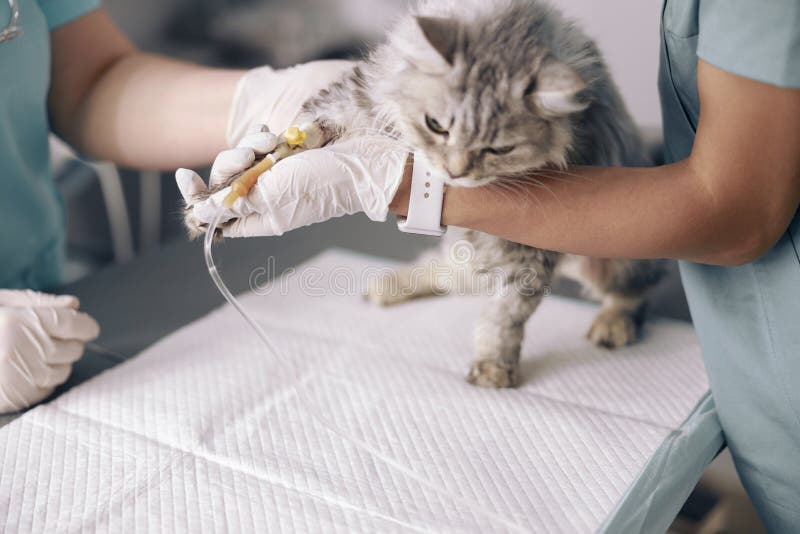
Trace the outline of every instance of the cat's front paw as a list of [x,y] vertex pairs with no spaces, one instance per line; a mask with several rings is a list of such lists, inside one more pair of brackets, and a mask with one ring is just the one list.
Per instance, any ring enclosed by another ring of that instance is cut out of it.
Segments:
[[207,229],[208,225],[202,222],[194,216],[192,209],[190,207],[186,207],[184,211],[183,220],[184,224],[190,239],[196,239],[204,235]]
[[587,334],[587,338],[596,346],[612,349],[618,348],[632,343],[636,340],[637,327],[634,318],[627,314],[611,312],[601,312],[595,319]]
[[[209,225],[201,221],[194,214],[190,204],[184,208],[183,221],[190,239],[196,239],[205,235]],[[223,229],[228,223],[225,223],[218,225],[214,236],[215,240],[221,240],[223,236]]]
[[467,381],[471,384],[481,387],[494,388],[508,388],[516,386],[517,382],[517,366],[510,366],[499,361],[490,359],[474,361],[467,377]]

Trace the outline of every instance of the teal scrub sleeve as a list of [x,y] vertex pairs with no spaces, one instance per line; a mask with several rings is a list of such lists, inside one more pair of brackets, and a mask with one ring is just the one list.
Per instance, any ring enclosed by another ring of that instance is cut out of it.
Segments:
[[697,51],[698,56],[708,63],[731,73],[781,87],[795,88],[800,87],[800,2],[796,0],[701,0],[699,6],[699,37]]
[[38,0],[39,6],[45,16],[49,30],[55,29],[74,20],[83,15],[100,7],[100,0]]

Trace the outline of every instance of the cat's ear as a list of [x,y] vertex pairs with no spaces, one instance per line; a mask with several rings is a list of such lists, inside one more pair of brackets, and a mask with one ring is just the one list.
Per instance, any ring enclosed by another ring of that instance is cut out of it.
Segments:
[[580,92],[586,88],[586,83],[573,68],[551,57],[547,57],[543,61],[533,81],[529,84],[525,91],[525,98],[529,99],[542,114],[550,116],[563,116],[582,111],[588,107],[589,103],[580,99]]
[[424,37],[433,48],[448,64],[453,65],[458,37],[459,27],[458,23],[453,19],[438,17],[429,17],[419,16],[415,18]]

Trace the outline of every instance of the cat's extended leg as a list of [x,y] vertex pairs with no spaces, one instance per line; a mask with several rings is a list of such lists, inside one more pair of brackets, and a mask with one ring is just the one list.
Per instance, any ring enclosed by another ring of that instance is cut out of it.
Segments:
[[[366,121],[370,110],[358,107],[358,104],[366,105],[363,95],[363,73],[358,65],[340,79],[304,103],[300,116],[296,120],[297,125],[313,124],[314,135],[310,135],[303,146],[308,149],[322,147],[349,131],[359,129],[359,121]],[[190,237],[194,238],[204,234],[206,225],[196,220],[191,209],[193,205],[228,187],[245,171],[230,176],[219,183],[213,184],[205,191],[193,197],[184,207],[184,222],[189,232]],[[229,221],[218,228],[218,235],[222,234],[221,229],[234,221]]]
[[503,290],[492,296],[483,309],[475,331],[475,355],[467,380],[476,386],[499,388],[516,386],[522,340],[524,336],[524,328],[527,320],[540,304],[543,294],[541,289],[546,282],[537,280],[534,286],[523,288],[510,282]]
[[388,306],[404,302],[413,299],[431,296],[446,295],[451,289],[445,277],[446,273],[440,267],[440,263],[433,259],[416,265],[379,272],[376,276],[370,277],[365,295],[366,299],[375,305]]
[[627,345],[635,341],[644,316],[646,290],[657,282],[663,274],[663,262],[656,260],[632,260],[580,258],[580,281],[589,287],[596,295],[601,297],[601,308],[587,334],[588,339],[597,346],[613,349]]
[[[337,139],[348,133],[366,133],[369,129],[377,133],[379,129],[376,120],[375,104],[366,88],[365,63],[359,63],[341,79],[333,83],[317,95],[304,103],[301,116],[303,120],[313,122],[323,130],[326,143]],[[383,124],[384,129],[391,129],[389,124]]]
[[474,249],[464,238],[463,232],[453,227],[440,241],[437,248],[425,252],[412,264],[396,269],[387,269],[378,272],[376,276],[370,276],[365,297],[374,304],[387,306],[418,298],[447,295],[454,292],[460,294],[475,294],[481,292],[480,277],[473,270],[470,260],[474,255]]
[[[196,238],[205,233],[207,224],[194,216],[194,205],[231,186],[245,174],[250,173],[245,191],[255,186],[255,178],[266,172],[277,162],[286,157],[290,157],[295,152],[322,147],[327,141],[325,131],[314,123],[306,122],[299,127],[290,127],[278,137],[277,144],[272,151],[257,158],[255,162],[243,168],[238,156],[232,162],[230,156],[236,154],[232,151],[226,151],[217,156],[214,166],[226,167],[238,167],[241,171],[217,177],[222,179],[217,182],[209,184],[208,188],[186,200],[184,208],[184,223],[191,238]],[[222,230],[235,222],[235,218],[218,225],[215,238],[222,238]],[[237,194],[242,197],[242,192]]]

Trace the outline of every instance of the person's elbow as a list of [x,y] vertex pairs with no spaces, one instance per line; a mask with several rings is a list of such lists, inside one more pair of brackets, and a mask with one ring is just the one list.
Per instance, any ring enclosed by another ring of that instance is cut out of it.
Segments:
[[771,250],[785,233],[797,209],[797,202],[788,202],[784,199],[765,198],[751,200],[745,209],[737,209],[725,210],[724,223],[718,227],[718,247],[707,263],[731,267],[744,265],[759,259]]
[[761,257],[774,247],[783,232],[778,233],[773,231],[768,231],[765,229],[753,228],[739,235],[737,240],[729,246],[721,249],[709,263],[729,267],[741,266],[753,262]]

